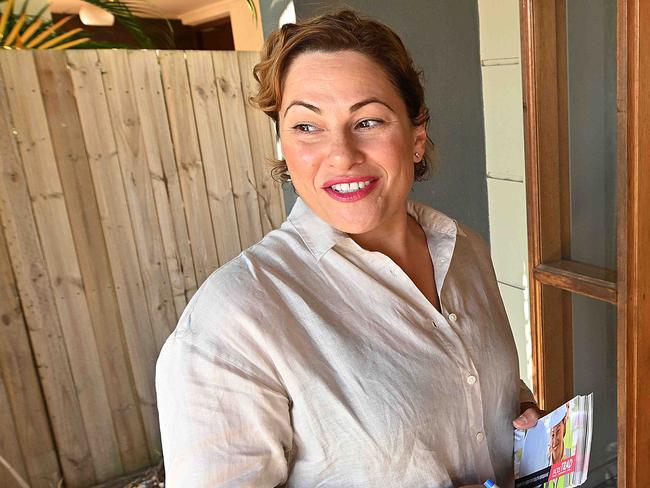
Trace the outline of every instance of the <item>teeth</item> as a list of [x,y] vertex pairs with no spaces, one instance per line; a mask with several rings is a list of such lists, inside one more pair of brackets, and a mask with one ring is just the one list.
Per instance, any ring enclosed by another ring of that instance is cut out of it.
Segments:
[[359,190],[364,188],[370,184],[370,180],[366,181],[349,183],[336,184],[331,186],[332,189],[338,192],[342,193],[346,193],[355,192]]

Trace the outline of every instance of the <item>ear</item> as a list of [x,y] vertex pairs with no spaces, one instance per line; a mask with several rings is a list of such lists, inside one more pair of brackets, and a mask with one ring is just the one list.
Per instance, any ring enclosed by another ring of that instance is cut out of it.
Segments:
[[413,128],[413,153],[418,153],[422,156],[419,159],[423,158],[425,153],[426,148],[427,136],[425,124],[421,124]]

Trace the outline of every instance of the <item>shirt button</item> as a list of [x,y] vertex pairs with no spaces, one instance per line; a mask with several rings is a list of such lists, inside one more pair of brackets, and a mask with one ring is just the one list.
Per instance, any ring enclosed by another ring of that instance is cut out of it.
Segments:
[[449,320],[452,322],[456,322],[458,318],[456,314],[454,313],[450,313],[448,316]]
[[485,436],[483,432],[479,432],[476,434],[476,438],[478,442],[482,442],[484,440]]
[[447,259],[443,257],[438,260],[443,263],[447,261]]
[[473,385],[475,384],[477,380],[475,376],[471,375],[469,375],[466,380],[468,384]]

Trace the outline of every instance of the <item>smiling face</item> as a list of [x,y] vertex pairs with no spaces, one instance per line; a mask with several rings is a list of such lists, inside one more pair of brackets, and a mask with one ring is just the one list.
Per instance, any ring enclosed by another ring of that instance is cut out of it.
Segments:
[[564,454],[564,437],[566,429],[566,418],[551,428],[549,449],[553,465],[558,462],[563,459],[562,458]]
[[279,123],[282,149],[294,187],[306,204],[320,217],[334,227],[349,234],[381,233],[407,221],[406,201],[413,182],[414,164],[423,158],[426,140],[425,127],[412,125],[401,96],[379,65],[365,55],[352,51],[314,52],[301,54],[292,62],[285,77]]

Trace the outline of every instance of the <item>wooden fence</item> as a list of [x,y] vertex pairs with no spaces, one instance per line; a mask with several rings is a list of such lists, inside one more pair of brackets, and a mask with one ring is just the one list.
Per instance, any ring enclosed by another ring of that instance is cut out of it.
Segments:
[[[255,83],[251,73],[260,53],[98,50],[0,51],[0,384],[0,454],[34,487],[54,486],[61,477],[69,487],[87,487],[158,462],[161,455],[154,386],[154,365],[160,349],[190,297],[212,271],[281,223],[285,215],[280,187],[272,181],[266,160],[274,155],[274,130],[266,116],[246,103]],[[18,486],[4,467],[0,465],[0,487]]]

